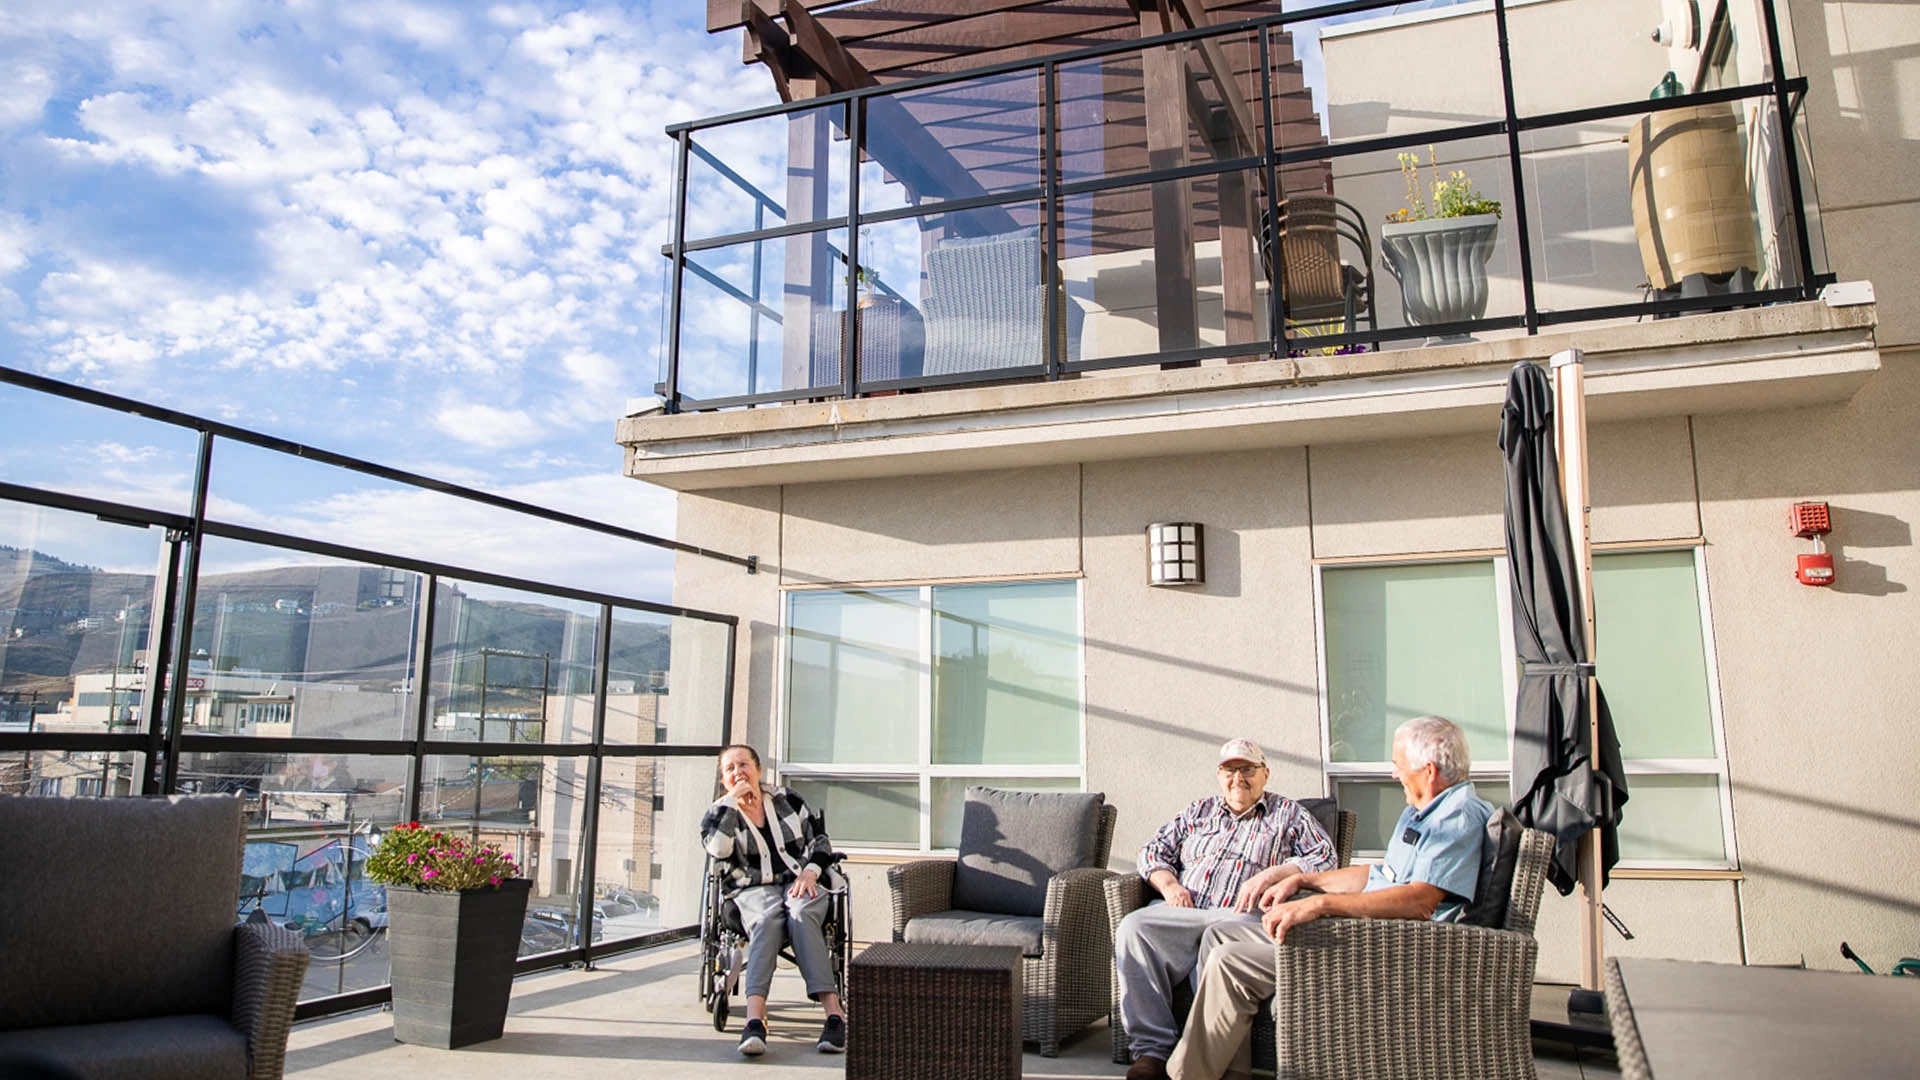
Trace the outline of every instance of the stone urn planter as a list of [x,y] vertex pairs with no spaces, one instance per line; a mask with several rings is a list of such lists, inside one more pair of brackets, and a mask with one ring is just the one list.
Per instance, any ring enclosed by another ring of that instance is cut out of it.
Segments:
[[[1477,319],[1485,315],[1489,294],[1486,268],[1497,238],[1498,217],[1497,213],[1386,223],[1381,228],[1381,245],[1386,268],[1400,284],[1405,315],[1410,325],[1435,325]],[[1470,335],[1461,333],[1428,340],[1432,344],[1473,340]]]
[[499,1038],[503,1032],[532,881],[513,877],[499,886],[452,891],[425,891],[407,886],[387,889],[394,1035],[397,1041],[450,1049]]

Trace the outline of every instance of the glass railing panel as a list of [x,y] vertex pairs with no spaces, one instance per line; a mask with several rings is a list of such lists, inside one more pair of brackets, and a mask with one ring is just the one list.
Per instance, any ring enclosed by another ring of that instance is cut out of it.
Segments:
[[868,98],[864,103],[860,201],[861,214],[909,206],[923,206],[945,200],[1035,190],[1044,184],[1043,73],[1037,68]]
[[246,800],[249,827],[235,920],[250,918],[257,912],[273,923],[301,933],[311,958],[299,997],[304,1000],[377,987],[389,982],[386,888],[366,875],[366,863],[384,833],[403,821],[407,759],[401,756],[257,753],[188,753],[181,760],[180,789],[185,793],[239,794]]
[[436,591],[427,736],[430,740],[499,742],[509,749],[513,743],[586,743],[591,741],[598,615],[598,605],[523,591],[443,580]]
[[604,761],[594,876],[594,900],[605,921],[605,941],[611,942],[664,929],[697,925],[705,854],[699,838],[699,821],[717,794],[715,760],[707,757],[609,757]]
[[1043,363],[1045,306],[1040,202],[1026,201],[868,224],[861,229],[862,288],[858,305],[862,338],[860,349],[861,379],[869,381],[1036,367]]
[[1063,63],[1058,67],[1057,149],[1063,183],[1239,159],[1260,154],[1265,150],[1257,33],[1241,32]]
[[[1505,109],[1495,21],[1490,4],[1475,4],[1399,13],[1383,10],[1287,23],[1284,36],[1277,30],[1270,47],[1276,139],[1283,151],[1386,137],[1412,135],[1504,119]],[[1310,185],[1291,180],[1285,187],[1298,191]]]
[[[46,797],[119,797],[143,794],[144,753],[120,751],[61,751],[29,751],[0,755],[0,796],[19,795]],[[12,697],[0,698],[0,731],[26,731]]]
[[[1525,300],[1505,137],[1492,137],[1437,142],[1413,152],[1377,151],[1333,159],[1330,181],[1340,214],[1365,224],[1373,261],[1374,313],[1381,330],[1523,315]],[[1384,348],[1403,348],[1461,338],[1455,333],[1387,342]],[[1471,338],[1483,339],[1519,332],[1470,330]],[[1443,185],[1440,200],[1433,198],[1436,184]],[[1303,192],[1307,201],[1325,196]],[[1309,347],[1296,340],[1295,349]]]
[[[141,731],[147,694],[156,582],[166,547],[162,530],[110,523],[85,515],[0,499],[0,730],[81,733]],[[113,775],[103,792],[115,793]]]
[[686,238],[692,240],[845,217],[848,211],[848,159],[844,103],[704,128],[691,134],[685,212]]
[[[1244,343],[1250,356],[1267,353],[1269,256],[1259,238],[1265,183],[1264,170],[1254,169],[1184,180],[1107,189],[1063,198],[1060,276],[1064,286],[1066,358],[1069,363]],[[1156,217],[1156,205],[1173,210],[1172,218]]]
[[727,674],[728,626],[719,622],[616,608],[612,614],[605,742],[610,745],[692,744],[717,746],[722,742]]
[[[1692,90],[1695,71],[1701,66],[1699,30],[1662,22],[1665,15],[1677,9],[1712,9],[1713,3],[1664,5],[1655,0],[1553,0],[1547,3],[1509,4],[1507,16],[1516,110],[1522,117],[1646,99],[1656,93],[1667,96]],[[1664,36],[1683,35],[1691,46],[1669,48],[1665,41],[1653,38],[1657,28]],[[1697,22],[1698,11],[1688,17]]]
[[0,479],[17,484],[177,514],[190,513],[198,435],[189,429],[0,382]]
[[1730,296],[1797,283],[1799,270],[1783,167],[1767,157],[1776,146],[1769,99],[1656,111],[1633,117],[1530,132],[1521,138],[1533,240],[1537,303],[1544,313],[1685,297]]
[[688,399],[711,399],[838,386],[842,341],[840,334],[846,302],[846,229],[831,230],[750,242],[689,253],[682,281],[678,391]]
[[[519,948],[521,957],[557,951],[580,944],[578,910],[588,758],[584,757],[496,756],[480,758],[441,755],[422,758],[418,821],[424,826],[457,835],[472,843],[490,843],[501,848],[533,883]],[[591,932],[595,940],[605,939],[603,915],[593,920]]]
[[290,737],[388,739],[409,738],[413,729],[413,678],[422,576],[387,567],[340,561],[210,536],[204,546],[192,620],[183,731],[194,734],[241,735],[266,739]]

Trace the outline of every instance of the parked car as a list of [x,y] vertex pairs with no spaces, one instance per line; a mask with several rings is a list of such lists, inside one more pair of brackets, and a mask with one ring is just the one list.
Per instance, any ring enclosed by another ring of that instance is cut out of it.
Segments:
[[[529,908],[524,920],[518,954],[523,956],[556,951],[574,946],[576,919],[572,912],[549,907]],[[604,938],[603,915],[596,910],[592,921],[591,940],[597,942]]]
[[602,912],[610,917],[658,913],[659,901],[652,893],[645,891],[636,891],[617,886],[602,890],[603,897],[599,905]]

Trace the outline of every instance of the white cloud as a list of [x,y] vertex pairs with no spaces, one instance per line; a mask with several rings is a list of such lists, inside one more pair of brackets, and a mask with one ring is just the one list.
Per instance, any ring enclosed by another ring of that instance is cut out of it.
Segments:
[[502,409],[487,405],[468,402],[445,404],[434,415],[434,427],[449,436],[476,445],[494,448],[518,446],[533,442],[540,438],[543,429],[525,411]]

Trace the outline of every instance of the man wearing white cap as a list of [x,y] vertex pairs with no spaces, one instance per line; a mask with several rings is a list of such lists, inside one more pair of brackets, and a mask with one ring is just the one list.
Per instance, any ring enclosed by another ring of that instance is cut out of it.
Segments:
[[1291,799],[1264,791],[1270,774],[1261,748],[1251,739],[1235,738],[1221,746],[1217,774],[1222,794],[1194,801],[1141,848],[1137,862],[1139,872],[1163,898],[1126,916],[1118,929],[1114,945],[1123,1017],[1134,1061],[1126,1075],[1129,1080],[1166,1080],[1166,1063],[1180,1031],[1172,1007],[1173,987],[1194,973],[1203,934],[1212,923],[1235,918],[1251,919],[1257,899],[1271,886],[1291,876],[1331,869],[1336,862],[1334,845],[1312,815]]

